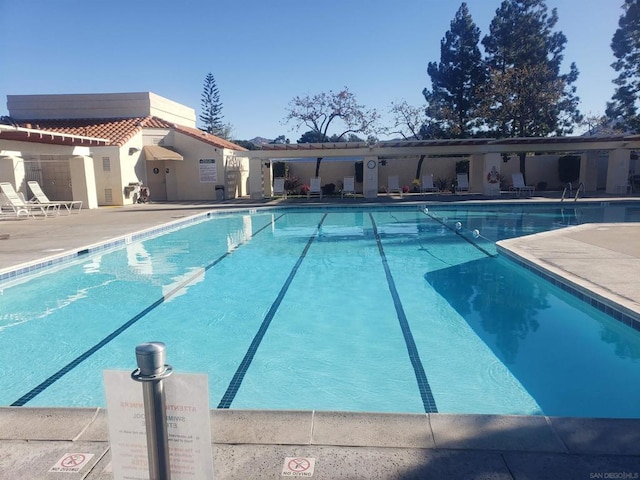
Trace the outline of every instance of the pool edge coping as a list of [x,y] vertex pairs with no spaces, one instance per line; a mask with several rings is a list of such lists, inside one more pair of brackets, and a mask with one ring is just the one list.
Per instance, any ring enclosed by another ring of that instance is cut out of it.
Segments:
[[[254,410],[210,409],[212,444],[247,445],[292,445],[486,451],[503,452],[532,452],[569,455],[579,454],[602,455],[640,455],[640,418],[598,418],[519,415],[429,413],[389,413],[299,410]],[[0,442],[9,441],[109,442],[108,427],[108,411],[100,407],[2,407],[0,411]]]

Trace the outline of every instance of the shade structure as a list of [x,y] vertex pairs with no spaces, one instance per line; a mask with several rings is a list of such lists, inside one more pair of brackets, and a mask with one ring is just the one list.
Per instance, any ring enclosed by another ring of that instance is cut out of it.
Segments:
[[144,146],[143,151],[146,160],[150,161],[161,160],[183,160],[183,156],[176,152],[167,148],[156,145],[152,145],[150,146]]

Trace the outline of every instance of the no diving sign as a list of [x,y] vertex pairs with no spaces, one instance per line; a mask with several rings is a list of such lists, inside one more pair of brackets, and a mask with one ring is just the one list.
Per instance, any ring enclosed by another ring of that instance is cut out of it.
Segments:
[[62,458],[58,460],[54,466],[48,472],[69,473],[78,472],[90,461],[94,454],[82,453],[66,453]]
[[315,464],[315,458],[303,457],[286,457],[283,464],[282,476],[291,477],[309,477],[313,476]]

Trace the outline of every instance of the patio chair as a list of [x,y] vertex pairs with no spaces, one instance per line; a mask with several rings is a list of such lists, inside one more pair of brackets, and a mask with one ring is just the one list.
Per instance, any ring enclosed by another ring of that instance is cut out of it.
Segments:
[[58,215],[59,204],[48,204],[44,205],[40,204],[25,202],[11,184],[7,182],[0,182],[0,191],[3,195],[2,204],[2,209],[5,210],[5,206],[15,218],[19,218],[23,215],[27,217],[31,216],[35,218],[35,212],[38,211],[42,214],[43,218],[52,215]]
[[28,181],[27,183],[34,197],[29,202],[45,205],[58,205],[58,211],[61,205],[65,207],[68,215],[77,207],[77,213],[79,213],[82,207],[83,203],[81,200],[73,200],[51,201],[43,191],[37,181]]
[[397,176],[389,176],[388,179],[387,194],[389,194],[393,192],[398,192],[402,198],[402,189],[399,184],[399,177]]
[[307,199],[310,199],[311,195],[318,195],[321,201],[322,197],[321,178],[322,177],[314,177],[310,179],[310,187],[307,193]]
[[276,177],[275,179],[274,177],[273,190],[273,196],[281,196],[286,199],[287,197],[287,193],[285,187],[285,181],[284,177]]
[[350,176],[351,177],[344,177],[343,182],[343,187],[341,193],[341,198],[344,198],[345,193],[346,194],[350,194],[355,196],[356,192],[355,191],[355,182],[354,177]]
[[433,176],[432,174],[428,174],[422,176],[420,191],[421,193],[428,192],[434,192],[438,190],[434,185],[433,180]]
[[469,191],[469,187],[468,174],[464,173],[458,173],[456,179],[457,177],[457,186],[455,187],[455,191],[456,193],[460,191]]
[[515,190],[517,195],[520,196],[521,193],[524,192],[528,193],[529,196],[533,195],[536,187],[525,184],[523,176],[521,172],[512,174],[513,190]]

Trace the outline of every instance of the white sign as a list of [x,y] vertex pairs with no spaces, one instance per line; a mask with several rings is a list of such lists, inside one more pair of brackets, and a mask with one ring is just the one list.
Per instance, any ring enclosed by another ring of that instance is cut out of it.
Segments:
[[[170,465],[172,480],[212,480],[214,476],[213,471],[207,376],[203,374],[174,374],[163,380],[165,393]],[[114,480],[149,480],[149,475],[142,384],[131,379],[130,372],[107,370],[103,372],[107,407],[113,474]]]
[[95,454],[83,453],[65,453],[62,458],[58,460],[54,466],[48,472],[61,473],[70,473],[79,472],[92,458]]
[[217,170],[216,159],[199,159],[199,169],[200,183],[216,183],[218,180]]
[[283,468],[281,476],[292,477],[312,477],[314,472],[315,464],[315,458],[305,457],[286,457],[284,461]]

